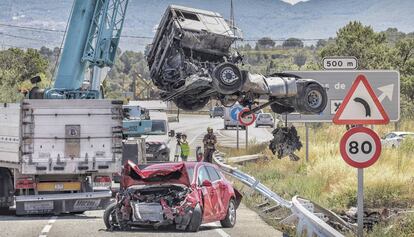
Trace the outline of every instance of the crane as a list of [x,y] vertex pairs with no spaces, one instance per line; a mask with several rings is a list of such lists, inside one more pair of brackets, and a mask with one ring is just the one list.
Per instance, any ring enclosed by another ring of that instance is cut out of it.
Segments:
[[[52,88],[44,90],[34,87],[29,94],[29,98],[40,99],[96,99],[103,98],[103,92],[101,88],[101,76],[102,68],[107,67],[112,67],[114,63],[117,49],[120,39],[129,0],[74,0],[63,49],[58,66],[57,72],[54,76],[54,84]],[[88,69],[92,76],[87,76]]]

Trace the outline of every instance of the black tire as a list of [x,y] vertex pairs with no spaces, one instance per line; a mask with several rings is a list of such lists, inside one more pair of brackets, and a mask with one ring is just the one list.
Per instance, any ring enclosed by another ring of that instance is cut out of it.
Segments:
[[224,126],[224,129],[227,130],[228,128],[228,126]]
[[243,79],[242,74],[239,68],[235,65],[231,63],[225,62],[215,67],[212,75],[213,81],[213,87],[220,93],[226,95],[232,94],[236,92],[240,91],[241,88],[243,84]]
[[303,86],[299,95],[296,99],[296,108],[297,112],[304,114],[318,114],[322,112],[325,108],[327,104],[327,95],[326,91],[319,83],[313,82],[314,83],[309,83]]
[[202,223],[202,212],[201,208],[199,204],[197,204],[193,211],[190,222],[187,227],[187,231],[192,232],[198,232],[199,228]]
[[108,230],[112,230],[117,228],[120,225],[112,223],[116,220],[114,220],[112,219],[114,218],[116,219],[116,215],[114,212],[117,204],[115,203],[110,203],[112,204],[108,205],[104,212],[103,218],[105,225]]
[[255,125],[256,128],[258,128],[258,125]]
[[223,228],[231,228],[235,226],[236,222],[236,204],[234,198],[230,199],[228,208],[226,218],[220,221],[220,222]]

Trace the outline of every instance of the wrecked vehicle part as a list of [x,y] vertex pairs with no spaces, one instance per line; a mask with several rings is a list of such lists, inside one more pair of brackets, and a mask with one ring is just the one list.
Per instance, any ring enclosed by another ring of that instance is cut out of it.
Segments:
[[220,100],[226,106],[233,104],[236,100],[249,107],[260,98],[265,97],[273,104],[272,110],[277,113],[289,113],[294,111],[304,114],[318,114],[326,107],[327,97],[325,89],[317,82],[311,79],[302,79],[295,75],[283,73],[276,73],[269,76],[265,76],[258,74],[252,74],[239,68],[243,58],[238,52],[234,52],[231,48],[232,44],[242,37],[238,29],[228,24],[220,14],[214,12],[173,5],[168,7],[160,23],[153,41],[146,55],[153,83],[162,91],[162,99],[173,101],[181,108],[187,110],[198,110],[211,98]]
[[[167,94],[163,99],[170,100],[190,94],[195,95],[203,94],[210,89],[214,89],[214,94],[209,95],[209,97],[215,97],[219,94],[232,94],[240,90],[243,84],[243,80],[240,69],[236,64],[240,62],[242,58],[239,54],[231,53],[231,46],[235,41],[242,37],[237,36],[237,30],[229,26],[222,16],[213,12],[172,5],[168,7],[162,19],[151,47],[147,55],[147,59],[151,77],[155,85]],[[193,80],[205,81],[208,82],[207,87],[201,86],[191,86]]]
[[[201,162],[192,162],[170,163],[143,165],[137,165],[130,161],[124,165],[123,174],[121,180],[121,189],[116,198],[116,204],[108,206],[104,214],[104,221],[107,228],[111,230],[128,230],[133,227],[151,226],[156,229],[162,226],[173,225],[179,230],[197,231],[201,223],[205,223],[226,220],[226,210],[221,208],[230,206],[231,199],[235,204],[236,209],[242,197],[231,185],[214,165]],[[208,180],[200,181],[202,178],[209,177],[205,175],[213,171],[216,176],[214,184]],[[216,205],[221,205],[219,210]],[[202,169],[204,173],[197,171]],[[236,224],[234,219],[232,225]],[[206,213],[205,217],[202,212]]]
[[302,144],[298,135],[296,129],[293,125],[289,127],[278,127],[274,129],[272,133],[274,138],[270,141],[269,148],[272,152],[274,154],[280,159],[283,157],[288,156],[293,161],[297,161],[301,158],[294,154],[294,152],[302,148]]

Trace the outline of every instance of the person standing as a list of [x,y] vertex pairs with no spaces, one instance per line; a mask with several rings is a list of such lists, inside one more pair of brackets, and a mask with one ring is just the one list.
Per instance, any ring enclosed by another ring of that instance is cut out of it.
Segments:
[[181,157],[182,161],[187,161],[187,159],[190,153],[190,149],[187,139],[187,137],[184,133],[182,136],[181,145],[180,143],[181,151]]
[[213,128],[209,127],[207,129],[207,134],[205,135],[203,139],[204,149],[204,161],[207,162],[212,163],[212,158],[214,151],[215,153],[216,148],[215,146],[217,142],[217,139],[213,132]]

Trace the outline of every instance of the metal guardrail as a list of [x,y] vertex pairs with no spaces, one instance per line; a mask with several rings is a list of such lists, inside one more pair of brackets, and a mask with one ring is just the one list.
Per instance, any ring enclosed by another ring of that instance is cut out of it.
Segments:
[[353,231],[354,228],[344,221],[334,213],[315,204],[312,201],[301,198],[297,196],[293,197],[292,201],[286,200],[278,195],[262,184],[255,178],[237,169],[226,164],[223,158],[223,154],[219,152],[215,152],[213,156],[213,160],[221,169],[225,173],[231,176],[259,193],[270,201],[275,202],[279,206],[287,208],[291,210],[292,214],[279,223],[288,224],[297,223],[297,236],[301,236],[305,233],[309,236],[332,237],[341,237],[345,236],[329,225],[326,221],[332,221],[337,224],[348,230]]

